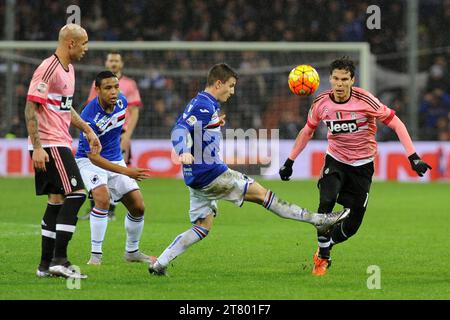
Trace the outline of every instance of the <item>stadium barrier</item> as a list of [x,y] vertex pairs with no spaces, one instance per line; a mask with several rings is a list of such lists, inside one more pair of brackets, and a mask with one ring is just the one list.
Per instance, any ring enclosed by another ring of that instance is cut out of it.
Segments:
[[[404,181],[421,181],[450,180],[450,142],[415,142],[417,153],[434,168],[420,180],[411,169],[401,144],[397,142],[379,142],[378,147],[378,154],[375,160],[375,180]],[[154,177],[182,178],[181,165],[172,160],[172,146],[169,140],[135,140],[132,145],[133,165],[144,168],[149,168]],[[293,140],[280,140],[278,147],[278,157],[271,157],[257,148],[249,148],[249,143],[244,141],[237,141],[234,146],[234,152],[226,153],[224,159],[231,166],[235,165],[247,173],[246,168],[265,168],[270,174],[263,176],[267,179],[279,179],[277,171],[280,165],[287,157],[293,144]],[[27,139],[0,139],[0,176],[33,176],[33,170],[28,149]],[[319,176],[323,165],[324,152],[326,148],[326,141],[311,141],[294,164],[294,170],[293,179],[314,179]],[[78,142],[75,138],[73,145],[74,152]],[[258,171],[252,170],[252,173],[258,174]],[[262,145],[260,140],[258,145]]]
[[[402,146],[399,142],[378,142],[379,151],[375,161],[375,179],[383,181],[418,181],[423,182],[441,180],[450,181],[450,142],[435,142],[415,142],[416,152],[434,168],[421,179],[412,171]],[[146,140],[142,139],[133,141],[132,149],[133,159],[132,165],[150,169],[153,176],[158,177],[182,178],[181,164],[172,161],[172,146],[169,140]],[[249,147],[248,141],[238,141],[234,148],[235,152],[226,153],[225,160],[231,167],[237,166],[245,172],[246,168],[264,168],[272,174],[264,175],[265,179],[279,179],[278,170],[280,163],[284,162],[290,151],[294,140],[280,140],[278,147],[278,157],[273,157],[265,151],[261,152],[260,148]],[[33,171],[26,139],[0,139],[0,176],[33,176]],[[294,170],[293,179],[315,179],[320,176],[326,147],[326,141],[311,141],[294,164]],[[73,150],[76,151],[77,142],[76,138],[73,143]],[[271,146],[258,141],[258,145]],[[252,170],[250,172],[258,174],[258,171]]]

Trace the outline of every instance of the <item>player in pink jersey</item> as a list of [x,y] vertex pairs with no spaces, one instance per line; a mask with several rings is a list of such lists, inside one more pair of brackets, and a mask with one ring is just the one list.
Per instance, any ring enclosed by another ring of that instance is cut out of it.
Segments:
[[317,276],[325,275],[331,263],[330,252],[333,245],[343,242],[356,233],[362,222],[367,206],[370,187],[374,170],[373,161],[377,152],[377,144],[375,138],[377,128],[375,120],[380,120],[395,131],[407,154],[413,170],[421,177],[431,167],[418,156],[405,126],[392,110],[383,104],[369,92],[357,87],[353,87],[355,68],[353,62],[346,57],[332,61],[330,68],[330,78],[331,90],[319,94],[314,101],[309,112],[307,123],[298,135],[289,157],[279,171],[281,179],[287,181],[292,174],[292,166],[295,160],[308,143],[320,122],[324,123],[328,128],[328,147],[326,152],[325,163],[318,184],[320,195],[319,213],[331,212],[336,202],[351,210],[347,219],[336,225],[327,232],[318,232],[318,243],[319,247],[314,257],[314,263],[313,274]]
[[[126,96],[128,102],[123,129],[121,136],[121,147],[125,163],[129,166],[131,163],[131,138],[138,121],[140,108],[142,107],[142,103],[138,87],[135,81],[128,77],[124,76],[122,72],[124,65],[122,57],[120,53],[115,51],[112,51],[106,56],[105,67],[112,72],[118,77],[120,91]],[[109,220],[115,220],[115,203],[111,200],[108,216]],[[91,87],[88,99],[88,102],[96,97],[95,84],[94,82]],[[89,219],[91,210],[90,210],[80,219]],[[91,201],[91,208],[95,205],[91,199]]]
[[77,24],[69,24],[60,29],[58,40],[58,46],[55,53],[40,64],[34,73],[29,88],[25,110],[25,117],[30,143],[29,148],[35,170],[35,177],[36,195],[48,195],[48,204],[41,224],[42,244],[41,262],[36,273],[40,278],[52,275],[77,278],[87,278],[73,268],[67,258],[67,250],[68,244],[75,230],[78,211],[86,199],[85,188],[71,149],[72,139],[69,133],[70,122],[84,133],[89,142],[93,153],[100,153],[101,145],[97,137],[88,124],[84,122],[72,107],[72,102],[75,86],[74,70],[71,62],[81,59],[87,50],[88,37],[86,31]]

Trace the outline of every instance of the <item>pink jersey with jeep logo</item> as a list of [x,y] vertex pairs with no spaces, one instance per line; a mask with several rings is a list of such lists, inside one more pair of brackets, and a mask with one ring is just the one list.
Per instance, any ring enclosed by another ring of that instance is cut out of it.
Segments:
[[[31,101],[41,105],[37,110],[38,128],[40,140],[43,147],[58,146],[66,146],[71,148],[72,142],[72,138],[69,132],[69,128],[71,121],[71,110],[75,84],[75,76],[73,67],[70,63],[67,70],[64,69],[57,56],[54,54],[42,62],[34,72],[29,88],[27,97],[27,101]],[[29,137],[29,149],[32,150],[32,145]]]
[[352,87],[350,99],[345,102],[340,103],[335,101],[331,90],[319,94],[314,101],[309,112],[307,125],[314,130],[322,120],[328,129],[327,140],[328,138],[328,146],[327,153],[337,160],[347,164],[356,165],[363,164],[372,161],[376,154],[377,150],[377,144],[375,138],[377,129],[376,122],[377,119],[387,125],[393,118],[395,114],[393,110],[380,102],[379,100],[366,90],[356,87]]

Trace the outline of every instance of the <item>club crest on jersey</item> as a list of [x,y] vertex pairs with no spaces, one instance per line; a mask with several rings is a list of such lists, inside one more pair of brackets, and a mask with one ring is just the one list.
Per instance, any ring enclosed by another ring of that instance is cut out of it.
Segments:
[[75,187],[77,186],[78,182],[76,178],[75,177],[71,177],[71,180],[70,181],[72,186]]
[[122,100],[118,99],[120,100],[117,100],[117,104],[121,110],[122,108],[123,110],[124,106]]
[[356,118],[351,120],[342,120],[326,121],[326,124],[331,133],[333,134],[348,133],[352,133],[358,131],[358,127],[356,122]]
[[41,93],[45,93],[47,90],[47,84],[44,82],[40,82],[37,86],[37,91],[39,91]]

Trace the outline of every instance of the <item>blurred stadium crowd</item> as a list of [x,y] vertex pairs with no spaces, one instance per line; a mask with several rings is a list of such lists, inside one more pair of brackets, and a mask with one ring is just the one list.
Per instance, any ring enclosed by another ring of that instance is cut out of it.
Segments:
[[[406,1],[276,0],[177,0],[90,1],[86,0],[58,1],[49,0],[33,1],[17,0],[15,40],[55,40],[59,29],[66,21],[66,8],[73,3],[81,7],[81,25],[87,29],[90,41],[274,41],[287,42],[300,41],[345,42],[368,41],[376,58],[378,66],[397,72],[407,72]],[[124,74],[129,75],[128,70],[149,70],[131,76],[138,82],[144,106],[135,133],[136,138],[167,138],[174,120],[187,102],[203,86],[204,76],[198,76],[195,80],[162,74],[154,71],[155,66],[164,66],[171,70],[206,70],[211,64],[229,58],[226,54],[218,52],[205,56],[180,55],[169,52],[153,58],[140,52],[127,51],[123,53],[125,64]],[[419,2],[419,71],[427,75],[420,91],[419,138],[423,140],[450,140],[450,79],[449,74],[450,52],[450,0],[428,0]],[[299,100],[287,91],[286,71],[278,82],[271,73],[256,76],[243,76],[238,84],[238,92],[227,108],[229,126],[237,128],[280,128],[280,138],[294,138],[304,124],[310,101]],[[23,108],[31,74],[35,66],[29,65],[19,68],[15,89],[18,114],[13,118],[10,132],[19,137],[27,136],[23,116]],[[387,92],[374,92],[407,123],[408,98],[406,89],[400,86]],[[241,71],[268,68],[274,64],[271,58],[251,52],[242,52],[239,58],[234,57],[232,66]],[[381,7],[381,30],[366,29],[367,7],[373,3]],[[77,79],[79,110],[87,96],[95,71],[89,81]],[[105,57],[91,51],[80,64],[98,65],[100,69]],[[381,129],[379,133],[379,140],[397,139],[390,130]],[[239,94],[240,87],[244,93],[246,88],[257,93],[250,96]],[[5,16],[5,3],[0,3],[0,17]],[[323,85],[327,82],[326,73],[321,73]],[[0,69],[0,77],[4,76],[4,69]]]

